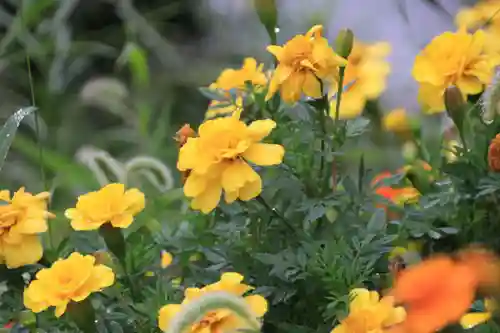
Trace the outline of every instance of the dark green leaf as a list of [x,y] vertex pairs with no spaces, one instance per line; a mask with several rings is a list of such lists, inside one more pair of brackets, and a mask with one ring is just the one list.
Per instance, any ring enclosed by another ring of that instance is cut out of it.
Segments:
[[270,38],[270,44],[276,45],[277,41],[276,35],[277,21],[277,8],[275,0],[254,0],[254,5],[257,13],[261,22],[266,29]]
[[8,152],[11,146],[18,128],[22,120],[27,116],[31,114],[36,111],[36,107],[27,107],[19,110],[10,117],[9,118],[0,131],[0,171],[3,166]]
[[384,209],[377,209],[372,216],[370,220],[367,225],[367,229],[369,233],[370,232],[376,233],[384,229],[386,225],[386,214]]

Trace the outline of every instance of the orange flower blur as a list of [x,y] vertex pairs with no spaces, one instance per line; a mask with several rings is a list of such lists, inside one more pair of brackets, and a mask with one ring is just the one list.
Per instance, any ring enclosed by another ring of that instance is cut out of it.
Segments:
[[496,136],[491,142],[489,146],[488,153],[488,163],[490,170],[496,172],[500,172],[500,134],[497,134]]
[[477,289],[490,282],[496,274],[496,270],[491,270],[497,261],[493,254],[483,250],[467,250],[458,254],[457,258],[445,255],[438,255],[404,270],[400,273],[391,293],[395,298],[397,303],[402,303],[407,311],[407,320],[398,327],[394,331],[409,333],[428,333],[435,332],[450,324],[456,323],[468,311],[474,300]]
[[[394,176],[394,174],[387,172],[383,172],[378,175],[372,180],[372,185],[375,189],[375,193],[398,205],[402,205],[406,203],[410,203],[415,201],[419,196],[418,190],[413,187],[409,186],[407,187],[397,188],[387,185],[381,185],[381,182],[385,179]],[[386,207],[384,206],[378,206],[381,207]]]

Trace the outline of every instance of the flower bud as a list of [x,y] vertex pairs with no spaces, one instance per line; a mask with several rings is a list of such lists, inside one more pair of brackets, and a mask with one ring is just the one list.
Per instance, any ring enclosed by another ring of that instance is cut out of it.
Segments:
[[351,52],[353,47],[354,37],[353,32],[349,29],[342,29],[338,34],[336,39],[335,46],[335,52],[342,57],[347,59]]
[[488,164],[491,171],[496,172],[500,172],[500,134],[497,134],[496,136],[491,142],[489,146],[488,153]]
[[457,86],[452,85],[446,88],[444,95],[446,111],[449,117],[452,119],[459,131],[461,131],[464,117],[465,107],[465,102],[463,96],[461,92]]

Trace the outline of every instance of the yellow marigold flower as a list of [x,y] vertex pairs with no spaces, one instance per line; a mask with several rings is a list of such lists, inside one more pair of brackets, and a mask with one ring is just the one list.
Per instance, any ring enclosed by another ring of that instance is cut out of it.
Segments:
[[36,195],[26,192],[24,188],[20,188],[11,198],[9,191],[6,190],[0,191],[0,263],[5,263],[8,268],[17,268],[26,265],[35,263],[40,260],[43,254],[43,249],[38,234],[47,231],[47,218],[55,216],[47,211],[47,201],[50,196],[49,192],[43,192]]
[[[173,317],[181,310],[181,306],[186,304],[208,293],[215,292],[226,292],[234,295],[243,297],[256,318],[262,317],[267,311],[267,302],[264,297],[258,295],[242,296],[254,288],[250,286],[242,283],[244,277],[237,273],[223,273],[219,281],[201,288],[187,288],[185,291],[185,298],[181,304],[169,304],[162,307],[159,311],[159,326],[162,331],[166,331]],[[207,313],[196,323],[191,326],[189,332],[194,333],[225,332],[241,330],[248,327],[242,327],[243,324],[234,313],[227,309],[220,309],[215,311]]]
[[499,39],[500,35],[500,17],[497,12],[500,8],[500,0],[482,0],[484,1],[479,1],[472,7],[467,7],[460,10],[455,18],[456,25],[460,28],[465,28],[469,30],[484,29],[488,41],[485,46],[489,50],[493,52],[500,52],[500,43]]
[[[242,97],[247,93],[247,82],[253,85],[258,90],[263,89],[267,84],[267,78],[263,70],[263,64],[258,65],[256,60],[253,58],[245,58],[241,69],[225,69],[220,75],[215,82],[208,87],[215,90],[221,90],[227,97],[227,101],[211,101],[210,106],[205,115],[205,118],[211,118],[215,116],[231,114],[233,112],[243,107],[243,101]],[[226,105],[229,101],[230,98],[229,91],[235,89],[238,98],[235,105]]]
[[213,89],[220,89],[226,91],[233,89],[236,89],[242,92],[246,91],[246,81],[253,85],[262,87],[267,84],[267,79],[265,74],[263,71],[263,64],[257,64],[257,61],[253,58],[248,57],[244,59],[243,66],[239,69],[224,69],[215,82],[208,86]]
[[254,121],[248,126],[239,119],[241,112],[235,112],[232,116],[208,120],[199,127],[199,136],[195,138],[189,138],[186,144],[180,150],[177,168],[181,171],[190,171],[184,186],[184,194],[192,199],[191,208],[207,213],[213,210],[217,205],[224,189],[226,202],[231,203],[238,199],[248,201],[259,195],[262,189],[262,181],[259,175],[247,162],[262,166],[281,164],[284,154],[284,148],[280,145],[263,143],[259,142],[268,135],[277,124],[270,119]]
[[[353,48],[348,58],[343,84],[347,87],[342,91],[339,119],[345,119],[354,118],[361,114],[367,101],[378,98],[386,88],[386,79],[390,71],[390,65],[385,59],[391,50],[390,44],[386,42],[380,42],[372,44],[367,44],[354,40]],[[336,98],[333,97],[330,108],[332,117],[335,117],[336,105]],[[335,96],[337,93],[337,87],[330,88],[330,96]]]
[[24,304],[27,308],[36,313],[43,311],[52,306],[55,306],[55,316],[60,317],[66,310],[67,306],[71,301],[80,302],[87,298],[90,294],[101,290],[112,285],[115,277],[113,271],[108,267],[104,265],[95,264],[95,257],[91,255],[83,255],[77,252],[73,252],[67,259],[59,259],[49,268],[45,268],[39,271],[36,275],[36,279],[31,282],[24,292]]
[[446,32],[434,38],[416,58],[412,73],[419,85],[419,100],[430,113],[445,111],[444,98],[445,89],[451,85],[456,85],[465,96],[480,93],[483,89],[483,85],[491,82],[493,75],[494,67],[499,64],[499,57],[486,52],[485,48],[486,42],[485,35],[482,30],[478,30],[474,34],[470,34],[463,30],[455,32]]
[[460,325],[465,329],[469,329],[481,324],[491,319],[493,313],[498,307],[496,303],[493,299],[485,299],[484,303],[485,311],[483,312],[472,312],[464,315],[460,320]]
[[109,222],[113,227],[120,228],[127,228],[133,221],[134,216],[144,209],[145,205],[145,199],[144,194],[137,189],[133,188],[126,191],[123,184],[116,183],[114,184],[108,184],[99,190],[94,192],[90,192],[79,197],[75,208],[70,208],[65,211],[65,216],[70,219],[72,228],[76,230],[94,230]]
[[384,297],[380,299],[379,295],[376,291],[372,291],[362,288],[352,290],[350,294],[351,300],[349,308],[349,315],[336,327],[330,333],[344,333],[359,332],[382,333],[389,327],[404,322],[406,315],[404,307],[394,307],[394,298],[390,296]]
[[398,108],[391,111],[386,115],[384,116],[383,121],[383,126],[385,130],[392,132],[399,133],[403,133],[407,132],[411,130],[411,124],[406,111],[404,108]]
[[173,260],[173,256],[169,252],[162,250],[161,255],[161,268],[165,269],[166,268],[171,264]]
[[322,25],[317,25],[312,28],[304,35],[297,35],[289,41],[283,46],[272,45],[267,47],[267,50],[275,56],[278,62],[278,66],[272,76],[268,92],[265,99],[268,100],[279,90],[283,100],[288,103],[293,103],[299,100],[302,93],[307,96],[315,98],[319,98],[322,94],[320,80],[327,82],[333,87],[337,86],[339,66],[345,66],[347,61],[335,53],[328,43],[327,39],[322,36]]

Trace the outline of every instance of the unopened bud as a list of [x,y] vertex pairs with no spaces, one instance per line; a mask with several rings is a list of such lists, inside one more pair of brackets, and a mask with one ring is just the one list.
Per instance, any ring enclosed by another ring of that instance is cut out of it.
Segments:
[[196,136],[196,132],[191,128],[189,124],[185,124],[177,131],[174,140],[178,142],[180,147],[181,147],[186,143],[188,138]]
[[453,120],[459,131],[461,131],[464,117],[465,107],[465,102],[462,94],[460,90],[457,86],[452,85],[446,88],[444,96],[445,102],[446,111],[450,118]]
[[335,44],[336,48],[336,52],[342,57],[347,59],[350,54],[352,50],[354,41],[354,37],[353,32],[349,29],[343,29],[338,33]]

